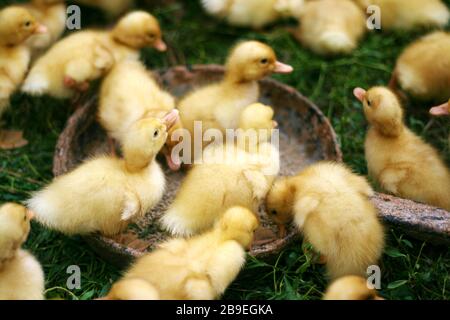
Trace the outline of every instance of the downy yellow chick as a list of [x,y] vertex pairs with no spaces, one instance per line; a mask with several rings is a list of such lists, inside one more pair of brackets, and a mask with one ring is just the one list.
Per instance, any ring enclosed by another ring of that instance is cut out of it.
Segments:
[[306,241],[311,244],[322,256],[326,260],[328,275],[333,279],[347,275],[365,275],[368,267],[376,263],[381,256],[384,244],[384,235],[383,228],[377,217],[377,211],[369,199],[373,192],[367,181],[362,177],[354,174],[342,164],[322,162],[307,168],[296,176],[277,180],[267,196],[266,205],[269,216],[279,225],[285,225],[293,219],[295,224],[302,233]]
[[[110,137],[121,142],[129,129],[135,122],[141,119],[151,117],[161,118],[175,108],[175,99],[167,92],[162,90],[150,72],[146,69],[144,65],[138,61],[126,60],[116,64],[102,82],[98,115],[99,122],[107,131]],[[175,170],[179,168],[171,159],[170,154],[172,143],[170,137],[170,133],[182,125],[178,123],[170,130],[168,138],[166,142],[166,147],[162,150],[166,156],[168,165]]]
[[450,172],[434,148],[427,144],[406,127],[403,121],[403,110],[397,97],[389,89],[382,87],[374,87],[367,91],[360,88],[355,89],[354,93],[358,100],[363,103],[364,112],[370,126],[365,140],[365,153],[369,174],[387,191],[395,195],[450,210]]
[[[161,219],[162,226],[174,235],[181,236],[189,236],[209,230],[228,208],[235,206],[241,206],[257,212],[280,169],[279,152],[276,147],[266,140],[271,136],[264,131],[261,135],[257,134],[255,140],[248,138],[245,134],[237,139],[236,143],[232,141],[224,144],[220,143],[211,144],[204,150],[202,159],[199,164],[194,165],[181,185],[173,202]],[[246,129],[253,125],[273,129],[274,123],[272,119],[273,111],[270,107],[254,104],[246,109],[251,113],[243,115],[241,123]],[[262,120],[254,120],[258,117]],[[249,145],[248,141],[254,141]]]
[[369,287],[367,280],[361,277],[355,276],[345,276],[334,281],[327,289],[324,295],[323,300],[385,300],[378,295],[375,289]]
[[268,46],[262,43],[255,41],[248,41],[239,44],[231,51],[226,64],[226,72],[224,80],[219,83],[206,86],[190,93],[179,102],[180,117],[184,128],[190,131],[190,137],[194,137],[194,122],[201,122],[203,132],[208,129],[214,128],[221,130],[224,134],[226,129],[237,129],[240,115],[244,108],[253,103],[257,102],[259,98],[259,90],[258,81],[271,73],[289,73],[293,71],[292,67],[277,61],[274,51]]
[[74,0],[74,2],[84,5],[90,6],[92,7],[96,7],[106,12],[112,18],[116,17],[130,9],[134,5],[134,0]]
[[365,10],[372,5],[380,7],[381,21],[381,28],[389,30],[393,29],[404,30],[409,30],[421,27],[444,27],[448,22],[450,15],[447,6],[440,0],[353,0],[356,2]]
[[59,39],[62,35],[65,29],[67,16],[66,7],[63,0],[31,0],[30,3],[23,5],[35,18],[40,23],[47,27],[48,32],[44,34],[35,35],[30,38],[27,43],[33,51],[33,55],[41,53]]
[[[204,149],[202,156],[203,163],[238,164],[236,163],[248,164],[251,157],[254,156],[264,158],[271,155],[278,157],[280,153],[273,151],[273,146],[269,143],[273,134],[273,130],[278,126],[277,122],[273,120],[274,114],[274,110],[269,106],[264,105],[260,103],[255,103],[246,107],[240,116],[239,125],[238,130],[235,130],[233,139],[225,137],[225,141],[215,141]],[[278,160],[273,163],[269,161],[268,165],[279,165]]]
[[120,300],[131,299],[195,300],[210,300],[219,298],[239,273],[245,262],[246,254],[245,249],[251,248],[254,232],[258,226],[258,221],[252,212],[244,208],[235,207],[229,209],[215,225],[213,229],[201,235],[188,239],[174,239],[162,244],[160,248],[138,259],[136,263],[129,269],[121,280],[113,286],[106,299]]
[[447,100],[450,96],[450,33],[446,32],[435,32],[421,38],[407,47],[398,59],[391,83],[393,87],[398,83],[401,88],[417,98],[424,100],[433,100],[437,102],[442,102]]
[[295,15],[303,7],[305,0],[202,0],[201,2],[206,11],[210,14],[224,19],[231,25],[242,27],[250,27],[258,29],[270,24],[283,17]]
[[[11,6],[0,11],[0,118],[9,105],[10,97],[21,84],[25,76],[29,66],[31,54],[29,49],[25,44],[26,40],[35,34],[44,33],[48,30],[37,22],[30,12],[21,7]],[[0,149],[8,149],[20,147],[26,145],[27,141],[23,137],[21,131],[12,131],[0,130]]]
[[177,111],[173,111],[161,120],[150,118],[138,121],[130,128],[123,142],[124,159],[104,156],[87,161],[74,170],[62,176],[56,178],[51,184],[41,191],[37,192],[28,202],[28,206],[35,212],[38,221],[49,227],[70,235],[75,234],[85,234],[98,231],[107,236],[115,235],[124,229],[130,221],[143,216],[161,200],[165,186],[165,177],[155,157],[164,144],[167,137],[167,131],[178,119]]
[[345,54],[349,53],[355,49],[366,30],[366,19],[362,10],[354,3],[350,0],[321,0],[317,1],[308,1],[305,5],[299,16],[301,23],[298,31],[294,34],[303,45],[309,48],[316,53],[326,55],[341,54]]
[[24,207],[20,205],[12,203],[8,203],[0,206],[0,300],[42,300],[44,292],[44,276],[41,265],[31,254],[24,250],[20,249],[21,245],[26,241],[30,230],[30,220],[34,215]]
[[141,11],[134,11],[123,17],[112,30],[99,31],[89,30],[76,32],[58,42],[36,61],[25,81],[21,91],[33,95],[47,94],[59,98],[71,98],[77,90],[82,91],[87,89],[90,81],[100,78],[117,62],[128,59],[138,60],[139,56],[139,50],[145,47],[153,47],[160,51],[166,50],[166,45],[161,39],[161,31],[157,20],[151,14]]

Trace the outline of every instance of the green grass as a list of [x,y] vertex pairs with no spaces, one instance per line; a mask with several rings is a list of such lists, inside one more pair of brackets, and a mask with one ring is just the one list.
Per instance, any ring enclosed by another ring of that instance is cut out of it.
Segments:
[[[366,127],[360,104],[352,97],[352,89],[356,86],[368,87],[387,83],[397,56],[405,46],[425,32],[405,33],[378,33],[369,34],[358,49],[351,56],[328,59],[319,57],[302,48],[289,35],[285,28],[293,23],[288,21],[260,33],[247,30],[231,28],[204,15],[197,1],[183,1],[183,6],[175,5],[154,10],[155,15],[160,19],[166,39],[173,49],[173,54],[160,54],[150,50],[144,52],[144,59],[149,68],[165,68],[175,64],[222,63],[228,50],[239,39],[258,39],[274,47],[280,59],[293,65],[296,70],[292,75],[276,78],[298,89],[316,103],[330,119],[339,137],[346,163],[362,175],[367,173],[363,152],[363,141]],[[30,194],[52,179],[52,161],[55,143],[71,111],[66,102],[45,98],[32,98],[15,94],[12,100],[12,106],[3,118],[6,128],[23,128],[30,144],[24,148],[12,151],[0,151],[0,201],[24,201]],[[26,246],[39,258],[45,270],[47,298],[88,299],[101,296],[119,276],[121,271],[110,265],[95,255],[79,237],[69,238],[33,224],[33,229]],[[398,231],[387,228],[388,245],[382,260],[382,294],[388,299],[450,299],[449,286],[450,254],[448,248],[434,246],[403,235]],[[311,258],[302,254],[301,243],[284,250],[277,260],[267,262],[250,259],[246,268],[225,294],[225,299],[319,299],[326,285],[322,266],[311,264]],[[426,112],[428,105],[415,104],[407,109],[407,123],[412,129],[438,148],[450,164],[450,154],[447,138],[449,134],[449,119],[430,120]],[[66,289],[67,274],[66,270],[69,265],[79,265],[82,271],[82,289],[71,292]],[[97,10],[83,10],[83,27],[107,21]],[[0,5],[14,1],[0,1]]]

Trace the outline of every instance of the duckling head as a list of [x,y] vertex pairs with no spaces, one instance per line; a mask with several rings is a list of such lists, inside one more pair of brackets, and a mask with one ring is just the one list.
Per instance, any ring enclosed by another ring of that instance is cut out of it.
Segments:
[[162,32],[159,24],[156,18],[150,14],[144,11],[135,11],[126,15],[121,19],[119,21],[113,30],[112,33],[115,40],[132,48],[139,49],[146,47],[152,47],[160,51],[166,51],[167,47],[162,38]]
[[430,109],[430,114],[436,116],[446,116],[450,115],[450,99],[449,101],[441,105],[434,107]]
[[281,178],[276,180],[273,185],[267,196],[266,201],[266,208],[268,215],[280,228],[284,230],[284,226],[292,221],[293,217],[293,210],[296,192],[296,188],[295,184],[291,183],[288,178]]
[[13,203],[6,203],[0,207],[0,261],[11,258],[14,253],[27,239],[30,229],[30,220],[33,218],[34,214],[24,206]]
[[239,83],[259,80],[273,73],[289,73],[293,71],[292,67],[278,61],[275,53],[272,48],[258,41],[247,41],[239,44],[231,51],[226,64],[226,69],[227,77],[230,81]]
[[241,207],[234,207],[227,210],[222,217],[218,222],[218,227],[221,233],[224,240],[235,240],[245,248],[250,249],[253,241],[254,233],[259,226],[259,221],[255,214],[251,211],[245,208]]
[[354,95],[363,105],[364,112],[367,120],[377,131],[386,136],[390,136],[394,137],[399,135],[404,127],[403,122],[403,110],[397,97],[390,89],[383,87],[374,87],[367,91],[361,88],[354,89]]
[[375,289],[369,287],[366,279],[356,276],[348,276],[335,280],[329,287],[326,292],[324,296],[324,300],[383,300],[383,298],[379,297]]
[[277,122],[273,120],[274,115],[274,111],[272,107],[259,103],[255,103],[246,107],[241,114],[240,119],[240,123],[239,127],[245,130],[250,129],[266,129],[270,130],[278,126]]
[[128,171],[137,171],[147,167],[149,163],[153,160],[164,145],[168,136],[168,132],[173,125],[177,122],[179,117],[178,110],[174,109],[161,119],[153,118],[147,118],[137,121],[130,129],[125,136],[123,143],[124,156]]
[[119,281],[113,285],[110,291],[106,297],[100,300],[159,300],[160,297],[158,291],[151,284],[144,280],[136,278],[130,279],[124,279]]
[[0,45],[11,46],[20,45],[31,36],[35,34],[46,33],[47,29],[45,26],[38,23],[28,10],[20,7],[10,6],[0,11]]
[[269,141],[272,134],[272,130],[278,126],[277,122],[273,120],[274,114],[274,110],[269,106],[259,103],[255,103],[246,107],[241,114],[240,119],[239,128],[245,131],[249,130],[256,131],[257,136],[260,143]]

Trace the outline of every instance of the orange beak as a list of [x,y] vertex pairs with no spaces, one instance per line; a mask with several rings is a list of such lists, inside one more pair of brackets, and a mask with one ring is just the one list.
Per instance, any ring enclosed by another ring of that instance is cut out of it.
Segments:
[[46,26],[42,24],[38,24],[34,32],[36,34],[44,34],[48,32],[48,30],[47,26]]
[[154,43],[153,47],[157,50],[161,52],[165,52],[167,50],[167,46],[165,42],[161,39],[159,39]]
[[354,96],[362,103],[364,100],[366,96],[367,91],[363,89],[358,87],[359,88],[355,88],[353,91]]
[[179,120],[179,111],[176,109],[174,109],[164,116],[162,120],[166,126],[168,132]]
[[276,73],[282,74],[286,74],[290,73],[295,69],[291,66],[278,61],[276,61],[275,64],[275,68],[273,72]]
[[448,102],[441,105],[431,108],[429,112],[430,112],[431,115],[436,116],[441,116],[450,115],[450,103]]

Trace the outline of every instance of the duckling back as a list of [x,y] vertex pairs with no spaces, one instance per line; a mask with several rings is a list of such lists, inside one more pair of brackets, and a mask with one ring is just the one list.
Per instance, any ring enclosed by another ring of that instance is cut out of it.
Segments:
[[327,270],[330,277],[334,279],[346,275],[365,275],[368,267],[376,263],[381,256],[384,244],[384,235],[383,228],[377,217],[377,211],[368,198],[369,194],[373,192],[368,184],[364,179],[353,174],[347,169],[341,165],[326,163],[322,163],[308,168],[296,178],[298,189],[296,204],[294,206],[294,220],[301,229],[306,241],[310,242],[316,250],[326,257],[327,265]]
[[369,172],[380,184],[382,188],[389,192],[399,196],[450,210],[450,172],[436,150],[431,146],[426,143],[405,126],[400,136],[396,137],[386,137],[377,133],[375,130],[370,130],[366,138],[365,149],[366,160],[368,165]]
[[[227,235],[221,224],[223,219],[209,231],[197,236],[187,239],[173,239],[163,244],[155,251],[140,258],[126,273],[124,279],[141,279],[152,285],[157,291],[161,299],[210,300],[219,298],[230,284],[234,280],[245,263],[246,254],[242,244],[236,239]],[[227,231],[231,229],[247,233],[250,241],[257,226],[257,218],[249,211],[243,218],[250,220],[241,222],[245,227],[230,225]],[[252,230],[245,230],[248,225]]]
[[161,199],[165,185],[165,180],[161,169],[157,163],[153,162],[147,169],[135,174],[127,173],[123,160],[106,157],[102,157],[86,162],[68,174],[58,177],[48,186],[34,195],[27,203],[30,209],[36,212],[36,220],[48,227],[70,235],[77,234],[84,234],[99,231],[106,235],[112,235],[116,234],[125,228],[131,220],[143,215]]
[[0,300],[44,300],[44,273],[40,264],[28,251],[19,249],[17,255],[0,269]]
[[447,6],[440,0],[355,0],[365,9],[370,5],[374,5],[380,8],[382,13],[382,17],[381,21],[383,29],[390,29],[409,30],[421,27],[444,27],[448,22],[450,15]]
[[[359,7],[349,0],[321,0],[307,2],[300,15],[301,22],[298,37],[303,44],[319,54],[333,54],[348,53],[355,49],[360,39],[365,32],[365,17],[362,11]],[[331,10],[334,14],[328,14]]]
[[204,164],[195,167],[190,171],[181,186],[174,201],[162,218],[161,222],[165,229],[170,231],[172,234],[186,236],[197,234],[212,227],[223,211],[229,207],[239,205],[253,210],[253,200],[251,187],[244,175],[241,168],[229,165],[217,164]]
[[281,15],[276,11],[275,6],[278,0],[202,0],[203,6],[208,13],[224,18],[232,25],[242,27],[262,28],[262,27],[275,21]]
[[395,72],[399,83],[402,88],[418,98],[428,100],[435,100],[439,102],[446,101],[450,95],[450,34],[446,32],[434,32],[418,40],[406,48],[397,61]]
[[170,111],[175,108],[175,102],[173,97],[168,93],[162,90],[142,63],[132,60],[125,60],[116,64],[103,81],[100,94],[100,101],[98,114],[99,120],[102,125],[114,139],[121,141],[123,136],[133,123],[145,117],[154,117],[161,118]]
[[112,39],[108,31],[81,31],[73,34],[56,43],[52,48],[36,61],[25,81],[22,87],[23,92],[33,95],[37,95],[48,94],[57,98],[70,98],[74,93],[73,89],[69,88],[65,85],[65,78],[70,77],[78,83],[87,82],[100,78],[113,66],[114,62],[126,59],[138,59],[139,55],[137,50],[133,50],[117,43]]

